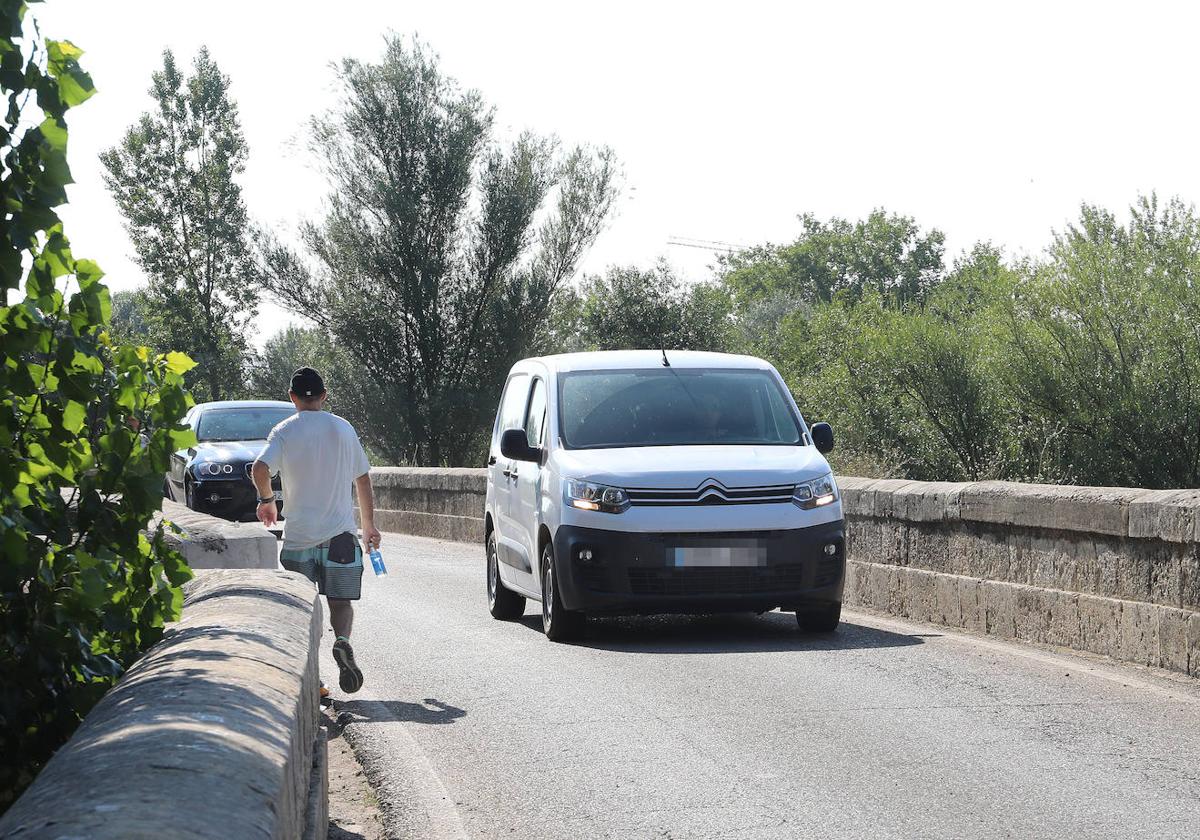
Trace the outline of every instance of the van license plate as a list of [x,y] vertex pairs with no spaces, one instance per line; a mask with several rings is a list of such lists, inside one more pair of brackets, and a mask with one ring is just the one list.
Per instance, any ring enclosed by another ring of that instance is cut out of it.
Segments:
[[764,542],[757,540],[733,540],[714,545],[686,546],[675,547],[668,550],[668,564],[676,567],[751,567],[767,565],[767,548]]

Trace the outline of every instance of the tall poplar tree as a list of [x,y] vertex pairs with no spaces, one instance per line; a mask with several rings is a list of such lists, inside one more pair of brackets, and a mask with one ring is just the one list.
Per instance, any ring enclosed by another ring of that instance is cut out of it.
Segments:
[[247,212],[236,177],[244,171],[247,150],[234,101],[229,96],[230,82],[203,47],[194,61],[192,76],[185,78],[170,50],[164,52],[162,69],[153,74],[150,92],[156,108],[142,115],[117,146],[102,153],[106,183],[123,216],[140,265],[148,279],[146,316],[150,333],[159,347],[185,351],[199,364],[189,380],[196,394],[213,400],[237,396],[243,387],[246,328],[257,305],[257,274],[249,243]]
[[293,312],[315,321],[363,368],[379,395],[369,412],[380,428],[365,430],[372,448],[395,462],[459,465],[479,456],[506,373],[513,362],[529,353],[546,324],[553,301],[601,230],[618,192],[618,167],[611,149],[578,147],[562,151],[554,139],[525,132],[502,144],[493,133],[494,112],[478,92],[460,88],[423,44],[390,37],[380,63],[346,59],[337,70],[342,95],[335,110],[312,119],[310,145],[330,185],[325,218],[304,224],[300,233],[310,259],[273,240],[264,241],[266,286]]

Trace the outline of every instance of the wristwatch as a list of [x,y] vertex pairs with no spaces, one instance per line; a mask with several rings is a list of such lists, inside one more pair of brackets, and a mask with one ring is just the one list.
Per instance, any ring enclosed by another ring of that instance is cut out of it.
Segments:
[[261,505],[262,504],[270,503],[276,501],[272,495],[271,497],[261,497],[257,498],[257,503]]

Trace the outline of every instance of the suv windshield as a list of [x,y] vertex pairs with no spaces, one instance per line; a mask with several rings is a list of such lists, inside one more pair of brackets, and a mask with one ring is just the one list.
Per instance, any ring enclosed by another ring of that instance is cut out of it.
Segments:
[[199,417],[196,432],[199,441],[237,441],[265,439],[275,425],[295,413],[295,408],[240,408],[205,410]]
[[567,448],[602,448],[706,444],[743,445],[797,445],[803,440],[800,425],[775,378],[768,371],[748,369],[668,369],[581,371],[563,374],[560,380],[561,435]]

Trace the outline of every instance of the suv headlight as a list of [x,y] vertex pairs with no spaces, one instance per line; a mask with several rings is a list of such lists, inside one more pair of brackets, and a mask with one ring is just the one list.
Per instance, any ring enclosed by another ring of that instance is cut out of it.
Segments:
[[192,468],[196,476],[200,478],[226,476],[233,475],[234,469],[233,464],[212,462],[203,462],[201,463],[193,464]]
[[794,489],[793,502],[802,509],[808,510],[827,505],[838,499],[836,483],[831,472],[819,478],[797,484]]
[[631,502],[626,492],[622,489],[586,481],[567,479],[565,483],[566,500],[572,506],[578,509],[622,514],[629,506]]

